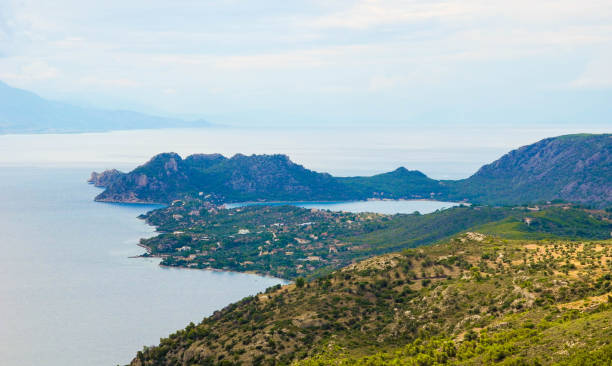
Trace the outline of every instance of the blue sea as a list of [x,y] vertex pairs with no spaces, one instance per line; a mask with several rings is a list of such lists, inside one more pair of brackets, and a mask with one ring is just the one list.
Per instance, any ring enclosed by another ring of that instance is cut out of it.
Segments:
[[93,198],[100,190],[85,183],[91,170],[68,168],[5,168],[0,168],[0,314],[0,364],[14,366],[89,366],[127,364],[144,345],[151,345],[191,322],[196,322],[231,303],[282,282],[278,279],[246,274],[166,268],[160,267],[157,259],[129,258],[144,252],[137,244],[140,238],[154,235],[154,230],[136,217],[140,214],[157,207],[152,205],[124,205],[93,202]]

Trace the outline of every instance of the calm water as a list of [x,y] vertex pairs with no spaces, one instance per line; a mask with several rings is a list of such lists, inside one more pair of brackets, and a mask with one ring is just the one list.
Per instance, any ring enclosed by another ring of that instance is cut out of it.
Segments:
[[[432,177],[452,179],[467,177],[483,164],[498,158],[502,153],[540,138],[574,131],[540,130],[536,131],[487,129],[487,139],[478,138],[482,132],[462,128],[452,130],[399,128],[369,130],[350,128],[280,130],[276,128],[125,131],[95,134],[40,135],[0,135],[0,302],[0,364],[14,366],[114,365],[127,363],[143,345],[152,345],[191,321],[195,322],[232,302],[276,284],[280,280],[244,274],[161,268],[155,259],[127,258],[143,252],[136,244],[139,238],[153,235],[153,230],[135,217],[155,206],[112,205],[92,202],[98,189],[83,183],[91,171],[115,168],[130,170],[159,152],[174,151],[184,155],[192,153],[286,153],[295,161],[317,171],[326,171],[336,175],[369,175],[392,170],[400,166],[421,170]],[[310,203],[303,206],[355,211],[426,213],[452,204],[442,202],[410,201]]]
[[371,212],[384,214],[407,213],[412,213],[416,211],[425,214],[441,209],[449,208],[457,205],[458,203],[422,200],[393,200],[391,201],[360,201],[338,202],[277,202],[271,203],[249,202],[226,204],[226,207],[230,208],[241,207],[249,205],[269,205],[276,206],[288,204],[306,208],[325,209],[335,211],[358,212]]
[[192,321],[197,322],[217,309],[280,282],[276,279],[244,274],[161,268],[155,259],[127,258],[143,251],[137,244],[139,238],[152,235],[154,230],[135,216],[155,207],[148,205],[121,205],[98,203],[91,201],[98,189],[84,183],[90,171],[81,169],[0,168],[0,311],[0,364],[15,366],[115,365],[127,363],[143,345],[151,345]]
[[183,130],[179,129],[128,131],[101,133],[38,135],[0,135],[0,165],[28,165],[78,164],[89,169],[118,168],[129,170],[146,161],[152,156],[161,152],[174,151],[183,156],[194,153],[219,153],[229,156],[237,153],[250,154],[266,154],[281,153],[289,155],[292,160],[310,169],[341,176],[368,175],[391,171],[401,166],[411,169],[417,169],[436,179],[448,179],[465,178],[474,172],[483,164],[495,160],[508,150],[537,140],[533,135],[546,137],[554,135],[556,131],[541,131],[527,137],[524,130],[516,131],[486,129],[487,139],[476,138],[481,132],[464,128],[445,130],[442,134],[439,128],[420,129],[392,127],[375,129],[351,128],[311,128],[291,129],[269,128],[220,128]]

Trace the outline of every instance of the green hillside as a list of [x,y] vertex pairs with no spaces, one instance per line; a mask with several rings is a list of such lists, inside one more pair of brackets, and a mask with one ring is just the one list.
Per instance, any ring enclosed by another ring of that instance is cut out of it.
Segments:
[[149,223],[156,226],[161,235],[141,240],[140,244],[148,248],[148,255],[161,256],[163,265],[203,269],[208,268],[265,274],[288,279],[321,275],[365,258],[433,243],[470,229],[506,238],[522,239],[564,238],[569,239],[607,239],[612,231],[611,214],[604,211],[585,210],[568,206],[559,207],[551,206],[534,211],[523,207],[456,207],[424,215],[414,214],[383,215],[368,213],[361,214],[307,209],[291,206],[248,206],[230,210],[220,209],[199,200],[177,201],[171,206],[150,212],[142,216]]
[[451,188],[450,196],[457,199],[464,198],[474,202],[493,204],[519,204],[533,202],[551,201],[557,199],[567,201],[594,204],[601,207],[612,205],[612,134],[577,134],[544,139],[536,143],[512,151],[496,161],[481,168],[477,173],[465,180],[447,182]]
[[448,189],[443,183],[428,177],[420,171],[410,171],[405,168],[401,167],[393,171],[368,177],[347,177],[337,178],[339,182],[345,185],[348,190],[354,192],[355,197],[368,198],[404,199],[415,198],[428,198],[433,199],[446,197],[448,193]]
[[161,153],[131,172],[119,174],[115,171],[92,175],[91,182],[107,188],[95,198],[100,201],[125,202],[158,202],[169,203],[176,199],[207,197],[211,203],[250,201],[291,201],[393,199],[429,199],[463,201],[480,204],[497,205],[516,205],[560,200],[602,208],[612,206],[612,134],[593,135],[582,134],[549,138],[512,151],[490,164],[484,166],[475,174],[467,179],[455,181],[440,181],[427,177],[423,173],[400,168],[392,172],[366,177],[334,177],[326,173],[315,172],[293,162],[286,155],[236,155],[228,159],[218,154],[188,156],[185,160],[175,153]]
[[440,363],[530,365],[564,362],[575,364],[609,362],[612,314],[611,297],[612,241],[510,240],[469,232],[439,244],[371,258],[312,281],[277,287],[229,306],[202,321],[161,340],[159,347],[145,347],[132,362],[132,366],[149,365],[277,365],[296,363],[303,365],[374,365],[381,364],[432,365]]

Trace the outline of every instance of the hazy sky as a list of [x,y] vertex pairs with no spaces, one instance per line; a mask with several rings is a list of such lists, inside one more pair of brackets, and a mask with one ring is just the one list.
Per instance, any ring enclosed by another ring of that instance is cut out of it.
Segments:
[[297,125],[320,124],[413,124],[417,123],[518,124],[583,124],[587,126],[609,126],[612,114],[612,0],[564,0],[354,1],[236,1],[163,1],[1,0],[0,5],[0,80],[51,98],[92,105],[203,118],[222,123]]

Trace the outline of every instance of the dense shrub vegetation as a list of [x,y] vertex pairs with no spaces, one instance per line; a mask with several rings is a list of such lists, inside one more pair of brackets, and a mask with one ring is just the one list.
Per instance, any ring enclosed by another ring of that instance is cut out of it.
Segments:
[[144,217],[149,223],[158,226],[159,236],[142,240],[141,244],[149,248],[150,255],[162,256],[164,265],[255,272],[290,279],[323,275],[358,260],[377,255],[433,243],[467,230],[474,230],[488,234],[511,239],[528,239],[561,238],[574,240],[583,239],[604,239],[610,236],[612,225],[607,212],[573,208],[568,205],[544,206],[536,211],[526,207],[457,207],[425,215],[416,214],[388,216],[368,213],[360,214],[312,210],[289,206],[251,206],[229,210],[216,208],[200,200],[176,201],[172,206],[147,213]]
[[92,182],[107,189],[95,198],[102,201],[141,202],[170,202],[176,199],[204,197],[215,203],[250,201],[305,201],[328,200],[361,200],[373,198],[411,199],[420,198],[462,201],[494,205],[505,204],[514,205],[556,200],[592,205],[602,208],[612,206],[612,134],[577,134],[545,139],[512,151],[490,164],[485,165],[474,175],[466,179],[455,181],[440,181],[429,178],[420,172],[399,168],[392,172],[366,177],[334,177],[326,173],[315,172],[293,162],[285,155],[237,155],[227,158],[219,154],[195,154],[184,159],[175,153],[165,153],[154,156],[150,161],[128,173],[107,172],[100,174],[92,174]]
[[482,364],[531,365],[564,362],[568,364],[596,363],[609,357],[612,334],[612,276],[612,240],[570,241],[554,239],[509,239],[469,232],[439,244],[371,258],[296,286],[276,286],[265,292],[233,304],[204,320],[161,340],[160,346],[145,348],[134,360],[132,365],[243,365],[256,364],[351,365],[404,364],[408,365],[461,364]]

